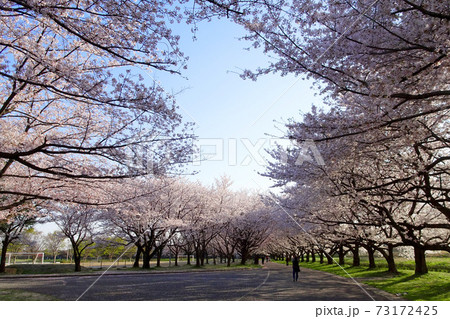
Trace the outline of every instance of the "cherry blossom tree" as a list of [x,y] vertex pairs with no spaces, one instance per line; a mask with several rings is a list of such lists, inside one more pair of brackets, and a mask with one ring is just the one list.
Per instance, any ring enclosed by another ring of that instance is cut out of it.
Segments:
[[[61,190],[65,183],[73,183],[74,178],[88,185],[90,179],[126,177],[152,173],[161,174],[188,160],[192,135],[182,124],[173,98],[152,80],[143,76],[152,70],[177,73],[185,66],[186,59],[178,47],[179,38],[170,31],[170,24],[181,21],[184,12],[172,2],[166,3],[101,1],[96,3],[73,1],[7,1],[1,4],[1,52],[0,75],[2,79],[0,90],[0,193],[14,197],[5,209],[34,198],[59,199],[65,194]],[[63,199],[71,198],[70,185],[64,189],[68,194]],[[21,188],[25,182],[34,187]],[[40,184],[46,187],[35,187]]]
[[[143,257],[143,268],[150,268],[150,261],[155,255],[157,258],[158,266],[162,251],[171,241],[173,237],[178,235],[179,230],[184,224],[187,215],[191,213],[196,204],[194,200],[194,196],[191,190],[193,186],[189,183],[180,179],[174,178],[161,178],[157,179],[147,178],[140,178],[129,185],[131,189],[139,189],[140,193],[135,196],[133,200],[123,201],[113,205],[103,214],[103,220],[104,226],[116,236],[137,247],[137,252],[135,266],[139,266],[138,262],[141,253]],[[122,192],[123,188],[113,190],[117,193]]]
[[0,220],[0,233],[2,244],[2,250],[0,264],[0,273],[4,273],[6,268],[6,255],[10,244],[19,239],[22,233],[33,225],[36,221],[36,215],[31,206],[27,207],[21,205],[20,209],[15,209],[11,211],[9,215],[5,214]]
[[[299,121],[289,120],[285,137],[299,143],[289,150],[276,150],[273,154],[275,161],[270,164],[267,175],[290,190],[291,201],[309,188],[319,194],[310,206],[305,223],[314,220],[333,228],[334,236],[341,237],[340,260],[346,247],[354,253],[354,264],[358,264],[358,247],[363,244],[370,252],[375,248],[389,258],[391,270],[395,270],[392,257],[394,246],[414,246],[417,273],[426,273],[425,250],[448,250],[449,229],[447,209],[449,168],[448,146],[448,87],[445,78],[449,66],[447,37],[449,25],[449,10],[441,1],[418,2],[414,1],[305,1],[295,1],[254,3],[246,8],[247,14],[235,18],[249,30],[248,40],[252,41],[255,47],[262,46],[274,59],[266,66],[254,71],[247,71],[242,75],[255,79],[261,75],[272,72],[312,77],[323,94],[326,111],[314,108]],[[301,142],[314,140],[325,161],[325,166],[310,163],[296,164],[302,155]],[[377,244],[369,238],[376,238]]]
[[62,249],[64,246],[65,237],[64,234],[59,231],[54,231],[54,232],[46,234],[44,238],[44,246],[49,253],[50,251],[50,253],[53,258],[53,263],[56,263],[56,259],[58,255],[58,254]]
[[77,205],[73,204],[69,205],[63,205],[57,204],[47,208],[49,219],[57,225],[62,233],[68,238],[72,247],[75,266],[74,270],[77,272],[81,271],[81,259],[87,248],[95,243],[95,237],[99,229],[98,221],[99,213],[96,209],[85,205]]

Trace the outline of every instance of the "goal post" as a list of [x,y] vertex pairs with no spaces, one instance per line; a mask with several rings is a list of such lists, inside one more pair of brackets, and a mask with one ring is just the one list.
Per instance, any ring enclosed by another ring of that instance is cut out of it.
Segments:
[[[28,252],[8,253],[7,251],[6,256],[6,265],[16,264],[35,264],[37,263],[44,264],[44,260],[45,254],[44,252]],[[29,260],[31,256],[31,261],[29,261]],[[24,259],[23,257],[25,257],[25,261]]]

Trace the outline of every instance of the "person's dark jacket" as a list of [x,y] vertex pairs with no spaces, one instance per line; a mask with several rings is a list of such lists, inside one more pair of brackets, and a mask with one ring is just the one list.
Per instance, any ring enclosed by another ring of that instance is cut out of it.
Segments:
[[292,264],[293,270],[298,272],[300,271],[299,262],[297,258],[295,258],[292,260]]

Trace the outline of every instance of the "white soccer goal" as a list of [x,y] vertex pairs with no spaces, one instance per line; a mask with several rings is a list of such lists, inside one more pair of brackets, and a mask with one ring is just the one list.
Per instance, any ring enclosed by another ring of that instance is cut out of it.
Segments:
[[39,263],[44,264],[44,252],[20,252],[18,253],[6,253],[6,263],[7,265],[16,264],[34,264]]

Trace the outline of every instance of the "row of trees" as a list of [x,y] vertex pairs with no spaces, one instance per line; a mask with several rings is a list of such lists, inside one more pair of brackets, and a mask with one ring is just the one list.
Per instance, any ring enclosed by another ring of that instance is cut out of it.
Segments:
[[[76,271],[80,271],[82,258],[91,248],[103,244],[111,250],[119,245],[136,251],[134,267],[138,267],[142,257],[142,268],[150,268],[150,259],[156,258],[158,267],[164,250],[169,249],[176,259],[181,254],[187,255],[189,264],[191,256],[195,256],[197,266],[203,266],[207,257],[226,259],[229,267],[236,254],[240,256],[242,265],[246,263],[249,258],[260,249],[272,231],[274,224],[270,207],[264,204],[260,197],[246,192],[237,192],[230,189],[231,184],[228,178],[222,177],[211,188],[177,178],[144,178],[134,179],[132,184],[123,184],[117,189],[111,189],[110,197],[115,197],[115,193],[123,193],[127,185],[130,190],[139,189],[146,193],[129,201],[115,203],[101,208],[82,204],[54,203],[47,203],[39,205],[40,218],[53,222],[60,228],[60,234],[70,242]],[[23,231],[36,220],[35,214],[27,218],[22,215],[15,215],[15,219],[6,224],[9,228],[1,229],[3,240],[2,252],[6,252],[13,242],[25,238]],[[0,270],[4,271],[5,261],[3,256]],[[105,240],[104,237],[115,238],[114,242]]]
[[[395,247],[411,247],[416,263],[416,274],[427,273],[425,251],[450,251],[450,199],[449,114],[450,110],[448,76],[450,65],[448,36],[450,28],[450,10],[442,1],[414,1],[410,0],[384,1],[266,1],[250,11],[250,18],[241,16],[252,35],[247,38],[274,55],[274,61],[267,67],[246,73],[251,78],[270,72],[305,74],[315,79],[323,92],[325,109],[314,108],[299,120],[289,120],[285,138],[294,142],[291,148],[280,147],[271,153],[273,159],[266,174],[284,188],[284,192],[279,198],[280,205],[293,215],[313,238],[293,235],[288,238],[301,250],[326,252],[328,256],[338,253],[342,262],[346,251],[353,252],[357,266],[359,247],[365,247],[374,266],[373,252],[378,251],[385,257],[392,272],[396,271],[393,253]],[[313,142],[324,161],[317,160],[306,146],[305,141]]]

